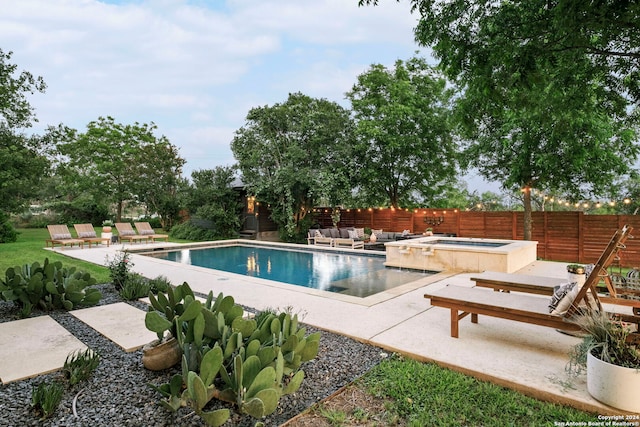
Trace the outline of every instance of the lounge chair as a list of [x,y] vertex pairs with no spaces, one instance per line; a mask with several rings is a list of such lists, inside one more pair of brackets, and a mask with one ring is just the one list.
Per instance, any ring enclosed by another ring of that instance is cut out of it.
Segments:
[[132,227],[130,223],[115,223],[115,226],[118,232],[119,238],[121,242],[127,241],[131,243],[144,240],[145,242],[149,242],[149,237],[145,235],[141,235],[137,234],[135,230]]
[[62,247],[67,246],[73,247],[76,243],[80,248],[84,248],[84,240],[76,238],[73,238],[67,226],[67,225],[62,224],[60,225],[48,225],[47,228],[50,235],[50,239],[45,240],[46,247],[48,247],[50,243],[52,248],[54,248],[56,243],[62,246]]
[[89,248],[91,248],[91,244],[93,243],[97,245],[101,243],[106,243],[107,247],[110,245],[111,239],[106,237],[98,237],[92,224],[74,224],[74,228],[79,239],[82,239],[84,242],[89,244]]
[[164,234],[156,234],[149,222],[136,222],[134,224],[137,230],[139,235],[146,236],[154,242],[157,240],[163,240],[168,242],[168,235]]
[[623,248],[632,228],[627,225],[616,232],[594,266],[593,270],[567,309],[563,314],[552,314],[549,310],[549,299],[533,295],[490,292],[480,288],[468,288],[449,285],[442,289],[423,295],[431,300],[431,305],[450,309],[451,331],[451,336],[457,338],[459,334],[459,320],[470,314],[472,323],[477,323],[479,314],[529,323],[570,331],[577,331],[581,328],[571,321],[579,306],[584,305],[592,309],[602,309],[600,300],[597,294],[596,286],[600,279],[606,275],[606,269],[616,257],[619,250]]

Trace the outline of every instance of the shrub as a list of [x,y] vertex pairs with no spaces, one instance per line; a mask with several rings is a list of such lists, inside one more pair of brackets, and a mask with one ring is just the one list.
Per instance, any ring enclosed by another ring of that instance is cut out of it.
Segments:
[[64,363],[62,371],[64,376],[72,386],[88,378],[97,367],[100,359],[98,354],[90,349],[83,351],[79,350],[68,355]]
[[17,241],[17,233],[11,222],[9,220],[9,216],[2,212],[0,212],[0,243],[9,243]]
[[157,276],[156,278],[149,280],[149,291],[155,294],[167,292],[168,288],[172,285],[170,281],[164,276]]
[[150,290],[150,286],[146,278],[139,274],[135,273],[130,273],[127,278],[122,289],[120,289],[119,293],[122,298],[129,301],[136,300],[140,298],[145,297],[149,294]]
[[64,389],[63,385],[57,382],[51,383],[41,383],[32,389],[31,404],[37,414],[43,419],[45,419],[53,415],[61,402]]
[[116,290],[120,291],[125,285],[130,274],[130,270],[134,264],[130,260],[130,253],[123,251],[116,254],[112,260],[107,255],[107,265],[112,283]]
[[182,239],[196,241],[201,241],[216,240],[216,234],[214,230],[210,229],[206,229],[195,225],[189,221],[187,221],[180,224],[176,225],[171,229],[170,234],[172,238]]

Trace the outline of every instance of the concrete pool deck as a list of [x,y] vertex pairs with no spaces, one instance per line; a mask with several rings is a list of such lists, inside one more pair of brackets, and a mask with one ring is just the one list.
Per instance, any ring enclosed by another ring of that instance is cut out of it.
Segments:
[[[239,304],[259,310],[270,308],[283,309],[289,306],[307,324],[350,337],[386,350],[398,352],[420,361],[432,361],[455,370],[514,389],[534,397],[571,406],[599,414],[617,414],[621,412],[595,401],[587,392],[585,375],[570,377],[565,371],[570,349],[579,342],[578,338],[560,333],[551,328],[485,316],[481,316],[478,325],[465,320],[460,323],[460,338],[450,338],[450,317],[447,309],[431,306],[424,293],[441,288],[447,284],[472,287],[471,273],[437,275],[388,291],[364,304],[335,294],[171,262],[132,253],[133,271],[151,278],[163,275],[176,285],[186,281],[195,292],[231,295]],[[115,245],[88,249],[56,248],[56,252],[75,258],[102,265],[120,249],[155,249],[169,247],[167,243]],[[524,274],[566,278],[565,263],[535,261],[518,272]]]

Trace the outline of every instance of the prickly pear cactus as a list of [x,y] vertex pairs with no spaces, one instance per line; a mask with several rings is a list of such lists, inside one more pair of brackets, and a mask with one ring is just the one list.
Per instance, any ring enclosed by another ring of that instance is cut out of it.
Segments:
[[7,269],[4,280],[0,281],[0,297],[7,301],[12,301],[20,307],[28,307],[29,309],[26,315],[30,314],[30,307],[37,306],[45,310],[62,309],[70,310],[78,306],[86,306],[95,305],[103,295],[95,289],[89,288],[97,282],[89,274],[78,271],[73,267],[69,269],[63,267],[61,262],[57,261],[52,263],[46,258],[42,266],[37,262]]

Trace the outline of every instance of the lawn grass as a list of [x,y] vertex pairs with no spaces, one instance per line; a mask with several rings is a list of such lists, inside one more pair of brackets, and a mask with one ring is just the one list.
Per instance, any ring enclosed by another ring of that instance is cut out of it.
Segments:
[[360,379],[367,392],[375,396],[391,400],[386,410],[406,422],[408,426],[454,426],[536,426],[559,425],[553,423],[582,422],[586,425],[597,420],[598,416],[569,407],[537,400],[517,392],[440,367],[432,363],[423,363],[396,355],[383,361]]
[[0,275],[4,278],[5,271],[9,268],[35,262],[43,263],[45,258],[49,258],[50,261],[61,261],[65,267],[76,267],[76,269],[90,273],[95,278],[98,283],[105,283],[110,281],[109,272],[107,268],[65,256],[56,252],[45,249],[45,240],[50,238],[47,229],[18,229],[18,240],[14,243],[6,243],[0,244]]

